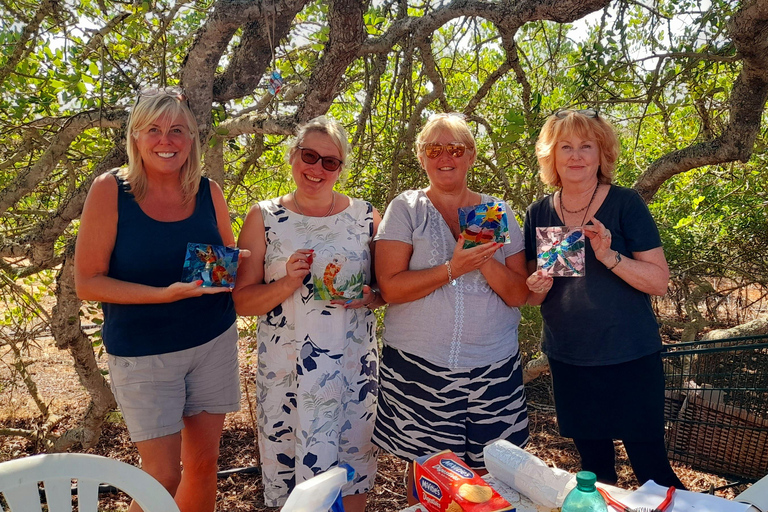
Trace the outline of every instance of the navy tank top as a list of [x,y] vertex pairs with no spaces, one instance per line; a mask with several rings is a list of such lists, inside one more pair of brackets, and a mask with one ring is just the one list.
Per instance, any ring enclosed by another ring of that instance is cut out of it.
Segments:
[[[201,178],[193,214],[184,220],[171,222],[156,221],[144,213],[129,191],[130,186],[113,171],[118,184],[118,218],[116,239],[109,266],[108,276],[119,280],[159,287],[165,287],[180,280],[188,242],[222,245],[222,239],[218,228],[208,178]],[[227,292],[185,299],[166,304],[124,304],[102,303],[104,318],[102,334],[107,353],[118,356],[138,356],[162,354],[186,349],[201,345],[220,335],[236,321],[236,315],[231,295]]]

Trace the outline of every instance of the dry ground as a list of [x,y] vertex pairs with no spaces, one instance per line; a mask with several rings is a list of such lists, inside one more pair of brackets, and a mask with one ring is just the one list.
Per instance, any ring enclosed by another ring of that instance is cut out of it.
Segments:
[[[62,419],[57,428],[62,430],[76,422],[89,398],[78,383],[68,353],[56,350],[50,340],[43,339],[28,355],[28,359],[35,362],[29,367],[37,383],[40,393]],[[558,436],[548,374],[527,385],[532,439],[527,449],[551,465],[574,472],[578,469],[578,459],[573,443]],[[241,339],[241,361],[243,384],[248,383],[248,393],[244,393],[241,411],[228,417],[222,442],[221,469],[246,468],[258,465],[258,452],[255,441],[253,419],[250,412],[249,397],[253,396],[253,373],[247,343]],[[25,390],[19,387],[13,378],[9,354],[0,352],[0,426],[22,428],[30,427],[34,421],[34,406]],[[382,453],[379,458],[379,471],[369,501],[369,512],[392,512],[404,508],[406,503],[402,476],[405,468],[404,462]],[[260,478],[252,474],[233,474],[220,480],[217,510],[250,512],[275,511],[264,506]],[[88,452],[112,457],[134,464],[138,464],[138,455],[130,443],[124,426],[117,412],[107,424],[99,444]],[[683,466],[675,465],[676,470],[685,484],[692,490],[701,491],[726,485],[726,480],[715,475],[695,471]],[[30,455],[40,450],[34,441],[19,438],[0,437],[0,461]],[[620,449],[619,465],[620,487],[635,488],[637,484],[624,454]],[[119,494],[106,497],[104,505],[111,510],[126,510],[127,499]],[[734,489],[727,489],[717,493],[729,498],[736,494]],[[102,356],[99,364],[106,365]]]

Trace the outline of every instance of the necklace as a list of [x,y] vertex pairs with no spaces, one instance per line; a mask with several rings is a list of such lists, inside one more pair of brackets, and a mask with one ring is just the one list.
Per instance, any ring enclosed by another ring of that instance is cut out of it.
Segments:
[[[565,209],[562,201],[563,191],[561,187],[559,196],[559,200],[561,211],[573,214],[579,213],[582,211],[586,210],[581,225],[583,225],[589,212],[589,208],[593,202],[600,184],[598,181],[588,204],[584,207],[580,209],[573,211]],[[565,221],[565,219],[562,220]]]
[[[322,215],[322,217],[326,217],[330,215],[333,211],[335,206],[335,192],[332,192],[332,202],[330,207],[326,214]],[[293,194],[293,199],[296,206],[298,210],[301,215],[307,216],[302,209],[297,199],[296,192],[295,190]]]

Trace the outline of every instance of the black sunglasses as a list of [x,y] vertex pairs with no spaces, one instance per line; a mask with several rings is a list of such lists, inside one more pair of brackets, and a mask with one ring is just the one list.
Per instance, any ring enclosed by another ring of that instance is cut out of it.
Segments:
[[574,110],[570,109],[565,109],[557,111],[554,115],[559,119],[564,119],[571,113],[580,114],[589,118],[598,118],[598,112],[596,109],[588,108],[586,109],[578,109]]
[[424,154],[431,159],[437,158],[443,151],[443,149],[454,158],[459,158],[464,155],[464,154],[467,149],[467,145],[461,142],[452,142],[444,145],[437,143],[426,143],[423,147]]
[[183,89],[179,87],[165,87],[161,88],[149,87],[141,90],[138,94],[136,100],[137,104],[142,97],[151,97],[161,95],[165,95],[173,97],[186,103],[187,107],[190,107],[188,99]]
[[343,161],[337,158],[329,156],[322,156],[314,150],[298,146],[297,147],[300,151],[302,161],[308,164],[315,164],[319,159],[321,162],[322,168],[330,172],[334,172],[338,170],[343,163]]

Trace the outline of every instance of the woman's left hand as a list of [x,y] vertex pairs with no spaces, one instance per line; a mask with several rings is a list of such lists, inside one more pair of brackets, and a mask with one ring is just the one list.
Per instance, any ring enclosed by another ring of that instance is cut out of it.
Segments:
[[348,299],[350,300],[340,299],[332,300],[330,303],[342,305],[346,309],[357,309],[363,307],[367,307],[374,303],[377,299],[378,294],[369,285],[363,285],[363,297],[358,299]]
[[475,270],[486,264],[493,258],[494,254],[504,244],[494,242],[478,245],[464,250],[464,237],[460,235],[457,240],[450,262],[452,271],[451,277],[455,279],[460,276]]
[[591,246],[597,259],[608,267],[615,259],[615,251],[611,249],[612,238],[610,230],[596,218],[592,217],[591,220],[592,224],[583,225],[585,235],[589,238]]

